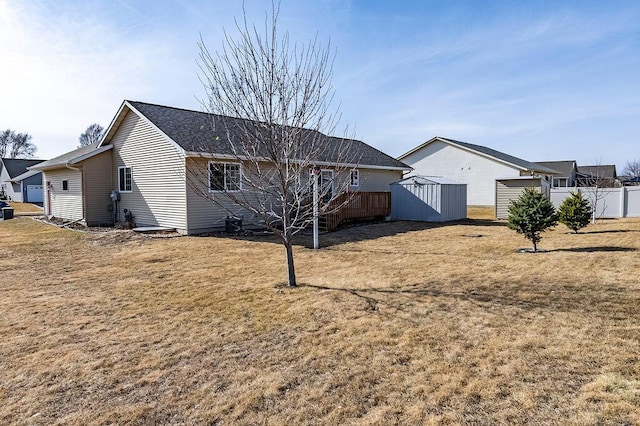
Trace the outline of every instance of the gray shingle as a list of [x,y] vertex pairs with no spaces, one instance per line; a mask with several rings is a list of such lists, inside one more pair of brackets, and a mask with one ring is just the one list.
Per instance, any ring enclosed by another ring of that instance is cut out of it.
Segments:
[[499,151],[483,146],[441,137],[438,137],[438,139],[444,140],[456,145],[490,156],[515,165],[528,170],[551,174],[556,174],[556,171],[547,167],[515,157]]
[[[148,119],[164,133],[186,151],[222,155],[234,155],[231,141],[236,142],[242,140],[242,133],[248,131],[252,134],[265,131],[265,127],[256,122],[243,119],[217,115],[202,112],[134,101],[126,101],[134,108]],[[307,129],[300,129],[302,139],[319,141],[324,144],[329,144],[329,149],[323,149],[322,158],[315,158],[314,161],[330,163],[340,159],[344,162],[372,166],[404,169],[408,170],[412,168],[362,141],[328,136],[316,131]],[[349,146],[348,152],[338,156],[341,146]]]
[[44,160],[22,159],[6,158],[2,158],[2,161],[10,177],[13,178],[21,174],[26,172],[28,167],[41,163]]

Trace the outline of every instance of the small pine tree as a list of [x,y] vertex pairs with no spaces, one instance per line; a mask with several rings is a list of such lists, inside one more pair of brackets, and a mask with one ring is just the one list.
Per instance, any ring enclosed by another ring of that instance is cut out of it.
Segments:
[[565,225],[576,233],[578,233],[578,230],[585,227],[590,223],[592,214],[592,209],[589,201],[585,198],[581,192],[571,192],[569,197],[565,198],[558,210],[559,222]]
[[533,188],[525,188],[524,192],[521,194],[517,200],[512,201],[508,209],[509,214],[508,219],[508,227],[523,235],[527,239],[533,243],[533,251],[537,253],[537,245],[541,239],[541,233],[550,228],[554,227],[558,221],[558,216],[556,211],[549,199]]

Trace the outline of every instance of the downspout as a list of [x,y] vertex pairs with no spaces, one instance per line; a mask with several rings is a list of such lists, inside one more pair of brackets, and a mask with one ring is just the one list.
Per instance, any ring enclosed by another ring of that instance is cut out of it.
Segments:
[[81,176],[81,188],[82,194],[81,192],[82,208],[82,218],[71,223],[79,222],[83,220],[86,222],[85,198],[85,190],[84,174],[80,168],[74,167],[69,164],[70,163],[65,163],[65,167],[71,170],[80,172]]

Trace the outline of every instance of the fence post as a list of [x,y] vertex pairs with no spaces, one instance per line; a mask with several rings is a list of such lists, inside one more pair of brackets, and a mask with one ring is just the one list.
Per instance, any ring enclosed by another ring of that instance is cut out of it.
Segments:
[[620,217],[625,219],[626,215],[626,206],[627,202],[626,197],[626,190],[624,186],[623,186],[619,189],[621,190],[620,199]]

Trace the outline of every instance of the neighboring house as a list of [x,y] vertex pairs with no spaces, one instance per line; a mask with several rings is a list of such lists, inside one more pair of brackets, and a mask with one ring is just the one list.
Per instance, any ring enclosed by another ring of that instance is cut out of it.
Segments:
[[557,173],[555,170],[482,146],[440,137],[435,137],[397,158],[413,168],[415,175],[441,176],[467,185],[467,205],[495,207],[496,199],[496,179],[523,176],[541,176],[547,180]]
[[620,186],[617,175],[615,165],[595,165],[591,166],[579,166],[577,169],[577,176],[576,178],[577,186],[588,187],[598,186],[602,188],[607,187],[613,187]]
[[559,174],[552,177],[551,188],[563,187],[574,187],[576,184],[577,169],[578,169],[576,161],[572,160],[566,161],[555,161],[535,162],[544,167],[557,171]]
[[[45,188],[45,213],[66,220],[78,220],[89,225],[112,222],[123,219],[125,209],[134,214],[136,225],[172,228],[183,234],[193,234],[223,227],[230,212],[243,216],[244,223],[259,224],[259,220],[220,193],[224,208],[200,196],[199,191],[216,195],[219,183],[238,185],[238,191],[242,192],[242,164],[233,153],[226,132],[213,133],[212,124],[228,123],[238,119],[189,110],[133,101],[124,101],[99,144],[79,149],[36,166],[44,174]],[[357,151],[359,161],[350,172],[351,190],[362,194],[383,192],[390,194],[389,184],[402,178],[403,173],[412,170],[407,165],[360,141],[353,140],[351,148]],[[316,161],[323,169],[321,178],[328,181],[333,177],[332,158],[321,158]],[[213,165],[220,175],[218,180],[210,175],[205,187],[198,187],[191,178],[210,174]],[[326,143],[338,144],[340,139],[321,135]],[[113,190],[117,191],[117,201],[112,201],[110,195]]]
[[0,198],[18,202],[41,203],[43,200],[42,175],[39,171],[31,171],[26,169],[43,161],[43,160],[24,159],[4,158],[0,158]]

